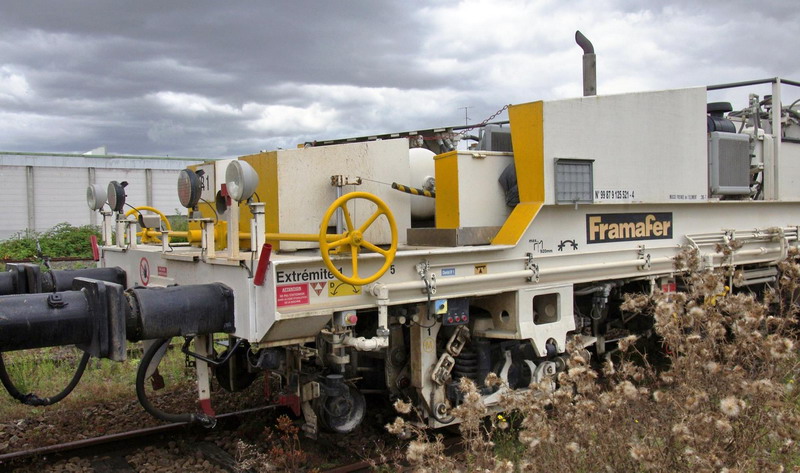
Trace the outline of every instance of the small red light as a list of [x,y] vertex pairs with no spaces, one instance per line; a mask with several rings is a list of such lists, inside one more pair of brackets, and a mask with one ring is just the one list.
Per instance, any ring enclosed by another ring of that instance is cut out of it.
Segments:
[[354,325],[357,323],[358,319],[357,315],[356,314],[352,314],[347,317],[347,323],[351,324],[349,325]]
[[468,320],[468,316],[466,315],[462,315],[461,319],[464,323],[465,322]]
[[453,317],[448,317],[448,323],[453,323],[454,320]]

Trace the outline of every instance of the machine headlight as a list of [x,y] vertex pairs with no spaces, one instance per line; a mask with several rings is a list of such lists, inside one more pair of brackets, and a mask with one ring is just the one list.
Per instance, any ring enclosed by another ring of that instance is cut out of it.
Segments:
[[183,169],[180,173],[178,179],[178,195],[181,205],[189,209],[194,209],[197,205],[201,197],[202,188],[202,184],[198,174],[190,169]]
[[108,204],[114,212],[121,212],[124,208],[126,196],[124,188],[129,184],[125,181],[120,183],[116,181],[112,181],[108,184],[107,193]]
[[227,190],[230,197],[239,202],[249,199],[254,193],[259,181],[258,175],[252,166],[245,161],[235,160],[230,163],[226,169],[225,178]]
[[86,196],[87,204],[91,210],[100,210],[105,205],[107,198],[107,194],[106,190],[96,184],[92,184],[87,187]]

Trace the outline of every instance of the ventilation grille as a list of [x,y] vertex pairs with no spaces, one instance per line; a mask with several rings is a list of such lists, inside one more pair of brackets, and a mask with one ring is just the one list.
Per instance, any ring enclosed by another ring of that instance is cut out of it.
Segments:
[[555,158],[555,197],[556,203],[593,203],[593,160],[586,160]]
[[712,195],[746,195],[750,193],[750,175],[749,136],[741,134],[720,132],[711,132],[709,136],[709,181]]
[[488,151],[509,152],[513,152],[510,128],[497,125],[487,125],[482,129],[479,145],[476,149]]

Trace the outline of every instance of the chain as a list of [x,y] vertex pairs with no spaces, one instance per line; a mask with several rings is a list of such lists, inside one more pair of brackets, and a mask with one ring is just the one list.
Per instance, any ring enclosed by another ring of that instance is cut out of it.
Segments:
[[467,132],[476,128],[480,128],[485,126],[492,120],[508,109],[509,105],[505,105],[500,109],[490,116],[478,124],[474,125],[470,127],[458,130],[463,134]]

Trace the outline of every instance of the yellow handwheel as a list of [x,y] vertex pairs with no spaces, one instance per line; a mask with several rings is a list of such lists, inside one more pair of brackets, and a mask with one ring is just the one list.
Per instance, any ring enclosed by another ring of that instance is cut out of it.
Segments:
[[[397,249],[398,240],[396,223],[392,214],[387,205],[375,195],[364,192],[352,192],[344,195],[335,200],[327,210],[320,225],[319,242],[321,254],[326,267],[341,281],[356,286],[366,285],[380,278],[389,268],[393,262]],[[365,240],[363,236],[366,231],[381,215],[385,216],[391,230],[391,246],[387,249],[381,248]],[[381,268],[375,273],[367,277],[358,277],[358,254],[361,247],[383,255],[385,261]],[[354,225],[352,217],[346,205],[349,200],[362,199],[368,200],[377,206],[377,210],[357,229]],[[348,277],[342,274],[333,263],[329,253],[333,250],[338,250],[348,244],[351,255],[352,276]],[[329,241],[330,237],[327,233],[328,225],[335,211],[341,208],[347,228],[345,233],[340,238]]]
[[[166,230],[171,231],[171,225],[169,221],[165,215],[160,211],[154,207],[146,206],[139,206],[129,210],[125,213],[125,217],[127,217],[134,213],[138,216],[142,211],[148,211],[156,214],[160,216],[161,221],[164,222]],[[142,243],[146,243],[151,242],[160,243],[160,239],[157,237],[152,237],[148,236],[146,232],[142,231],[136,235],[141,236]]]

